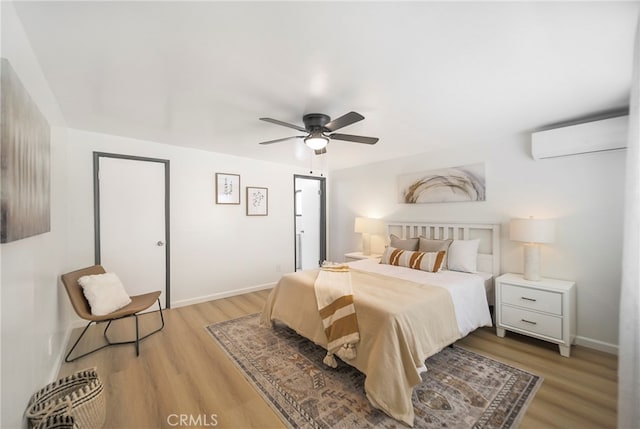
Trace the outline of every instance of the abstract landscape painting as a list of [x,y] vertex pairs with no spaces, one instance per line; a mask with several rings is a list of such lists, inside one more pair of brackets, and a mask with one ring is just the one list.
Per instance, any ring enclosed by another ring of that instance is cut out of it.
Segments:
[[0,152],[1,175],[0,198],[0,242],[7,243],[50,231],[50,129],[47,121],[29,95],[11,66],[6,59],[1,59],[0,68],[1,81]]
[[399,202],[412,204],[419,203],[429,203],[475,201],[485,201],[486,197],[485,190],[485,170],[483,162],[471,165],[441,169],[418,173],[407,174],[398,176]]

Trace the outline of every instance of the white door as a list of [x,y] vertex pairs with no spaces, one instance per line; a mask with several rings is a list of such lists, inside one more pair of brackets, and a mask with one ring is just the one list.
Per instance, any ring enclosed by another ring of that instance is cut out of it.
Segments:
[[165,309],[168,292],[168,282],[166,222],[165,166],[168,161],[109,156],[105,154],[96,154],[98,160],[99,230],[99,263],[108,271],[116,273],[122,281],[129,295],[136,295],[161,289],[161,305]]

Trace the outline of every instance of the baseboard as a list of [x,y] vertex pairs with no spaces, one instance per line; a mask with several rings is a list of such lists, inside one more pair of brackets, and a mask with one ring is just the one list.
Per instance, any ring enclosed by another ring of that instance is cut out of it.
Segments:
[[577,336],[576,335],[574,343],[578,345],[597,350],[616,355],[618,355],[619,346],[614,344],[604,342],[585,337]]
[[235,290],[222,292],[204,296],[171,302],[171,307],[174,308],[186,306],[200,303],[229,297],[244,294],[261,290],[273,288],[276,284],[276,282],[268,283]]
[[49,375],[49,383],[53,382],[59,378],[58,375],[60,371],[62,365],[64,361],[65,353],[73,330],[80,326],[83,326],[82,320],[79,319],[74,321],[69,322],[68,326],[64,333],[60,348],[51,371]]

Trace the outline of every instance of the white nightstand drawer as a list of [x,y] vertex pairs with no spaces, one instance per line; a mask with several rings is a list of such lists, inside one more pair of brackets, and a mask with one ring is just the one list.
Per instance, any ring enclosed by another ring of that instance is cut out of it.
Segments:
[[501,307],[502,313],[502,324],[507,328],[511,327],[537,334],[557,339],[563,341],[562,332],[562,318],[538,313],[505,305]]
[[502,303],[510,304],[529,309],[560,315],[562,315],[562,294],[554,292],[513,285],[506,283],[502,283]]
[[557,343],[562,356],[570,357],[570,348],[576,336],[576,287],[575,282],[557,279],[543,278],[538,281],[525,280],[521,274],[506,273],[495,279],[496,299],[496,334],[500,337],[504,337],[506,331],[510,330],[542,339],[548,341]]

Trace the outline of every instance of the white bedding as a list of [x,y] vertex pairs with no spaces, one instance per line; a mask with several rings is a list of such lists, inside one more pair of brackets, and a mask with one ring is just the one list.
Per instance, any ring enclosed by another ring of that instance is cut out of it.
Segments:
[[482,273],[465,273],[454,271],[442,271],[434,273],[403,267],[384,264],[380,264],[378,259],[364,259],[347,263],[355,269],[376,273],[383,275],[400,278],[422,284],[427,284],[446,288],[450,293],[454,305],[459,331],[464,336],[476,329],[483,326],[493,326],[489,310],[485,288],[485,282],[492,274]]

